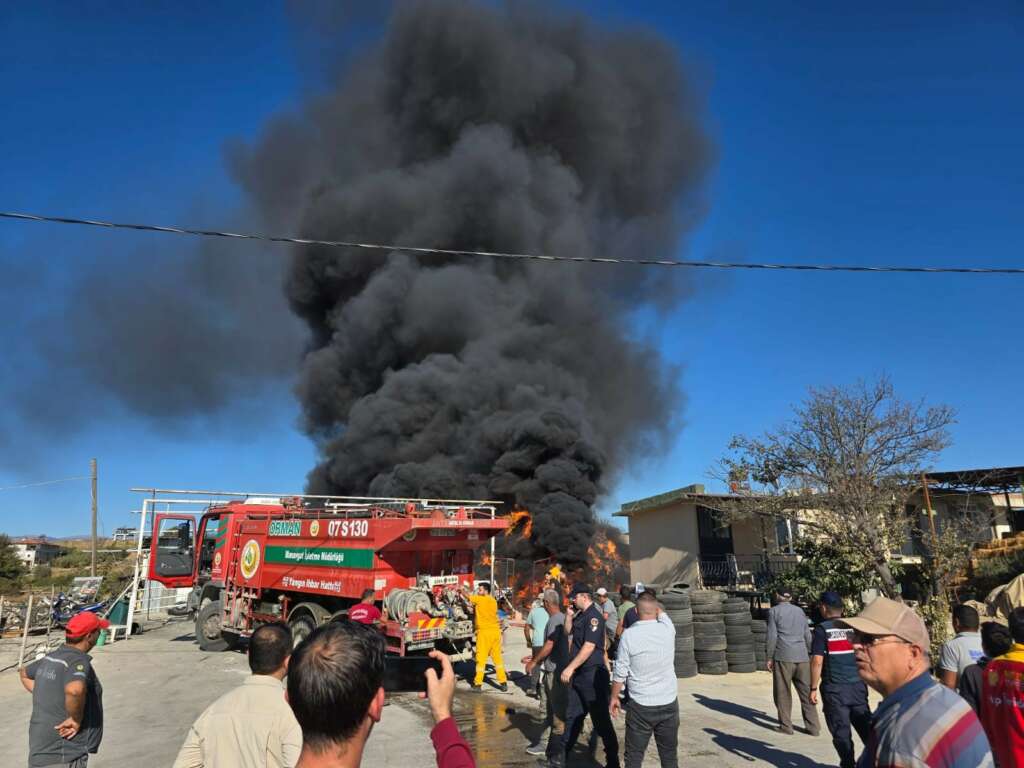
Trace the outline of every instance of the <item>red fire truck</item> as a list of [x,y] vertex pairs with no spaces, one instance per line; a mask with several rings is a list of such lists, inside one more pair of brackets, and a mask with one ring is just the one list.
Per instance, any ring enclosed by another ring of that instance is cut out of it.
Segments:
[[386,611],[382,625],[390,651],[403,655],[437,648],[458,658],[472,657],[474,629],[461,590],[463,584],[472,585],[475,549],[508,527],[508,520],[496,515],[497,502],[415,501],[402,499],[296,498],[250,498],[209,506],[202,515],[156,514],[154,521],[148,577],[168,587],[193,587],[188,603],[196,616],[196,635],[201,648],[210,651],[230,649],[262,623],[284,621],[290,626],[296,644],[317,626],[343,614],[370,588]]

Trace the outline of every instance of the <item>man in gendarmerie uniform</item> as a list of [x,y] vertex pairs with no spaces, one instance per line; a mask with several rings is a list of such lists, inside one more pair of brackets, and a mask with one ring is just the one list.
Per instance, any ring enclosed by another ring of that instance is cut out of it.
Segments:
[[601,611],[594,605],[590,587],[582,583],[576,583],[569,594],[570,606],[566,613],[565,631],[568,636],[570,662],[561,675],[561,680],[570,687],[563,746],[560,757],[563,762],[554,765],[564,765],[579,736],[586,716],[590,715],[594,729],[604,744],[607,768],[619,768],[618,739],[613,727],[609,711],[610,695],[610,679],[605,656],[605,623]]

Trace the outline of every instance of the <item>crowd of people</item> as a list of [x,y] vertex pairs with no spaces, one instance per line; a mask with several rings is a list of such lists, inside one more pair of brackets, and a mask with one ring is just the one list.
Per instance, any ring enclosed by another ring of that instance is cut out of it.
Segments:
[[[932,665],[930,635],[922,618],[908,605],[879,596],[854,617],[844,618],[844,600],[836,592],[825,592],[818,601],[820,620],[811,631],[803,611],[792,604],[791,595],[782,591],[768,615],[768,655],[780,732],[793,735],[791,688],[795,688],[800,702],[805,733],[818,735],[817,706],[820,700],[841,768],[871,768],[886,766],[915,766],[969,768],[994,765],[1003,768],[1024,764],[1024,608],[1014,609],[1006,626],[990,621],[979,630],[980,618],[975,608],[965,605],[956,606],[951,617],[956,636],[943,645],[936,665]],[[883,696],[873,713],[868,699],[868,686]],[[853,730],[865,745],[859,760],[855,760]],[[937,665],[938,679],[931,673]]]
[[[797,691],[805,733],[819,734],[819,703],[841,767],[926,766],[930,768],[1002,768],[1024,765],[1024,607],[1013,610],[1007,625],[981,621],[973,607],[957,605],[952,616],[955,633],[932,664],[929,633],[922,618],[909,605],[879,596],[855,616],[845,617],[843,596],[825,591],[816,605],[820,620],[812,626],[788,593],[781,590],[767,617],[767,650],[780,733],[792,735],[792,689]],[[543,735],[526,749],[546,768],[564,768],[588,717],[610,768],[620,768],[620,744],[612,721],[625,713],[624,765],[639,768],[653,737],[662,768],[678,767],[679,706],[674,665],[675,628],[659,603],[654,589],[621,587],[618,606],[604,589],[577,582],[566,595],[552,582],[525,613],[528,654],[521,662],[545,714]],[[286,624],[266,624],[254,631],[247,648],[251,677],[206,708],[190,728],[174,764],[175,768],[226,766],[230,768],[358,766],[373,728],[383,718],[386,645],[371,593],[344,618],[321,625],[295,648]],[[33,700],[29,731],[30,768],[84,768],[98,749],[103,735],[102,688],[88,656],[108,622],[89,612],[68,621],[65,645],[21,669],[21,681]],[[430,734],[439,768],[469,768],[476,760],[451,715],[457,676],[447,655],[433,651],[441,672],[426,670],[424,684],[434,726]],[[477,656],[472,688],[481,692],[488,661],[492,661],[499,690],[507,690],[497,603],[486,583],[467,596],[477,629]],[[872,713],[867,688],[883,697]],[[857,761],[852,733],[856,731],[864,747]]]

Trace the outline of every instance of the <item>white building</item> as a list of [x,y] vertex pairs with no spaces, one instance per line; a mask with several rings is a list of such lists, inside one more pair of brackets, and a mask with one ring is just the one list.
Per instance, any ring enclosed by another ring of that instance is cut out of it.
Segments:
[[44,537],[26,537],[13,540],[11,544],[19,558],[29,569],[33,569],[36,565],[47,564],[62,554],[64,550],[61,546],[49,541]]

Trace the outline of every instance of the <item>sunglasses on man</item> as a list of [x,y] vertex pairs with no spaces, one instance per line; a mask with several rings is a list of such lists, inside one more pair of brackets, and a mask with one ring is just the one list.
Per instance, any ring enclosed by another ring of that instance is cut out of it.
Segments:
[[852,645],[860,645],[866,648],[889,644],[899,644],[912,645],[909,642],[893,635],[869,635],[854,631],[851,638]]

